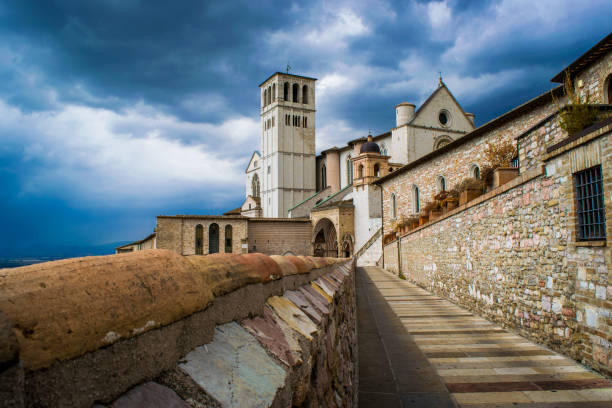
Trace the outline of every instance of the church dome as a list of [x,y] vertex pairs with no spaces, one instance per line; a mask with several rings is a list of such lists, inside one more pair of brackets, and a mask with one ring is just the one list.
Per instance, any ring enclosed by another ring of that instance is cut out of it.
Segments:
[[368,134],[368,138],[366,143],[362,144],[360,149],[360,153],[376,153],[380,155],[381,151],[379,145],[372,140],[372,136]]

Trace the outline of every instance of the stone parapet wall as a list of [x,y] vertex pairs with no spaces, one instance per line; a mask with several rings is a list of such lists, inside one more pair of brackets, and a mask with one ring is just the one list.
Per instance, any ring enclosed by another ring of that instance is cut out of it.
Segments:
[[259,406],[353,406],[356,395],[356,339],[353,260],[254,254],[235,255],[181,256],[168,250],[149,250],[135,253],[63,260],[0,271],[0,407],[66,406],[89,407],[95,404],[119,407],[151,406],[156,407],[244,406],[246,400]]
[[[396,271],[400,268],[408,279],[483,316],[516,330],[523,335],[568,355],[608,375],[612,375],[612,249],[612,135],[604,127],[593,137],[577,141],[562,152],[545,156],[546,174],[512,182],[469,205],[430,225],[420,228],[385,246],[385,268]],[[607,240],[582,242],[576,240],[575,202],[572,173],[597,164],[602,165]],[[400,259],[396,256],[399,247]]]

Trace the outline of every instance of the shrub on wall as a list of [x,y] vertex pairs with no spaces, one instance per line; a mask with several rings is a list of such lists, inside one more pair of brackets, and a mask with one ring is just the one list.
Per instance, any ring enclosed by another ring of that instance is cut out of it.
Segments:
[[567,104],[562,107],[557,99],[552,92],[554,102],[557,107],[559,115],[559,126],[569,134],[570,136],[582,130],[596,122],[600,117],[599,112],[595,106],[590,104],[588,93],[584,98],[576,93],[573,83],[568,72],[566,70],[563,86],[563,92],[567,99]]

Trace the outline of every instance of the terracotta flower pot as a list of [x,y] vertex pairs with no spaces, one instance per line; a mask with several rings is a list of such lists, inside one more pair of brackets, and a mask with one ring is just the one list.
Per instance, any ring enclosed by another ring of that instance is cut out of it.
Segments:
[[465,190],[460,193],[460,197],[459,204],[463,205],[481,195],[481,191],[477,189],[468,189],[466,190]]
[[494,170],[493,181],[493,188],[496,188],[508,182],[517,177],[519,173],[519,169],[514,167],[500,167]]
[[430,221],[438,218],[442,216],[442,211],[438,210],[431,210],[429,214],[429,219]]
[[452,210],[458,207],[458,202],[456,201],[448,201],[446,205],[446,208],[447,212]]

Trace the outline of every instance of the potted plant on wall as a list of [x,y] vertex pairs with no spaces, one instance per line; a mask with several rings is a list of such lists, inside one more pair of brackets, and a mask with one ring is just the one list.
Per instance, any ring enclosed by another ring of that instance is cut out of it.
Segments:
[[408,231],[415,229],[419,224],[419,218],[414,216],[412,217],[408,217],[406,221],[406,222],[408,226]]
[[450,189],[452,190],[445,191],[445,196],[441,200],[440,199],[444,214],[458,207],[459,201],[459,190],[456,188]]
[[459,201],[459,205],[463,205],[479,196],[484,192],[485,188],[485,184],[482,180],[474,178],[467,178],[462,181],[458,187],[460,192]]
[[504,184],[518,176],[518,168],[512,166],[513,159],[517,156],[516,148],[510,140],[505,140],[498,143],[488,143],[484,153],[485,157],[489,164],[481,169],[481,176],[487,185],[496,188]]

